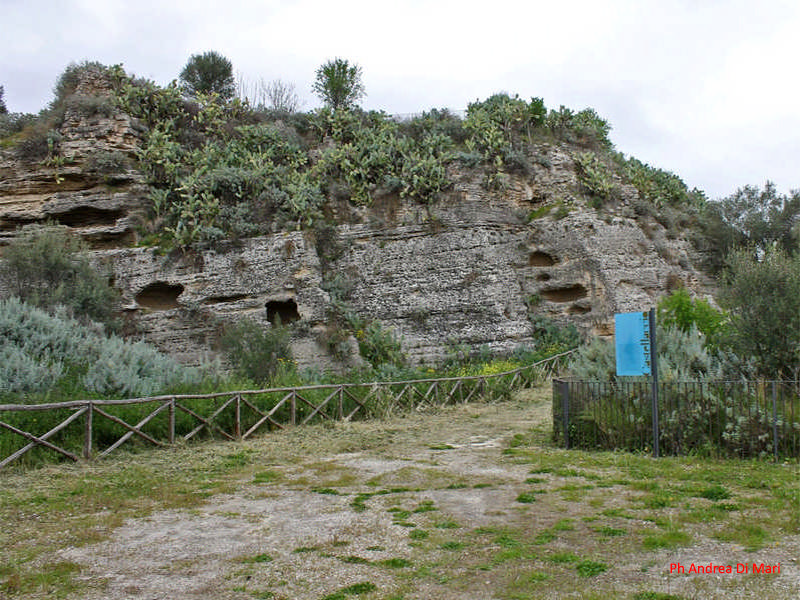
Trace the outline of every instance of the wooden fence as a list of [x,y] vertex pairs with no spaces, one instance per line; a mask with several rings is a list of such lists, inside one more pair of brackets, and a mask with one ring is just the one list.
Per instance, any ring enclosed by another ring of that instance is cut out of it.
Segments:
[[[397,410],[434,408],[479,399],[493,401],[505,398],[514,390],[529,387],[558,373],[572,350],[523,367],[497,374],[389,382],[331,384],[193,395],[176,395],[120,400],[87,400],[53,404],[23,405],[0,405],[0,434],[6,431],[23,440],[24,445],[11,451],[4,451],[0,463],[0,470],[36,448],[44,448],[72,461],[105,457],[132,439],[163,448],[201,435],[234,441],[244,440],[265,429],[272,430],[324,420],[333,421],[390,414]],[[50,427],[44,434],[32,433],[33,428]]]

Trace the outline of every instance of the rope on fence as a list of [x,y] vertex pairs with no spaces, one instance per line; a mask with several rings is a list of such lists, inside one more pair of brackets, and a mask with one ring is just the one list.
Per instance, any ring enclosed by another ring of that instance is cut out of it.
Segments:
[[[159,447],[175,444],[178,412],[187,415],[192,421],[191,429],[180,437],[185,442],[204,431],[210,435],[217,434],[230,441],[247,439],[264,426],[281,429],[288,425],[307,424],[314,419],[350,421],[359,411],[366,417],[371,413],[370,401],[375,404],[386,398],[390,412],[405,401],[407,405],[418,410],[457,402],[465,403],[483,394],[493,401],[514,389],[530,386],[537,381],[547,379],[557,372],[575,350],[571,350],[529,365],[496,374],[384,382],[327,384],[281,388],[270,388],[206,394],[162,396],[117,400],[89,400],[50,404],[26,405],[0,405],[0,413],[25,414],[69,410],[74,411],[67,418],[40,437],[0,419],[0,428],[27,439],[29,443],[0,461],[0,469],[13,462],[39,445],[74,461],[80,460],[79,455],[48,441],[81,417],[85,417],[83,439],[83,458],[91,461],[97,429],[96,415],[127,431],[96,456],[104,457],[135,437]],[[145,405],[149,403],[158,405],[134,425],[108,411],[113,407]],[[145,432],[143,428],[166,410],[168,414],[166,442],[157,439],[155,434]],[[222,403],[210,415],[204,416],[189,403],[204,400]],[[234,413],[231,431],[227,431],[219,421],[232,404]],[[277,401],[268,410],[259,407],[253,396],[275,397]],[[502,382],[504,378],[511,378],[500,391],[492,388],[492,382]],[[244,409],[252,412],[243,433]],[[323,393],[324,397],[316,403],[309,398],[315,393]],[[277,415],[288,412],[283,424]]]

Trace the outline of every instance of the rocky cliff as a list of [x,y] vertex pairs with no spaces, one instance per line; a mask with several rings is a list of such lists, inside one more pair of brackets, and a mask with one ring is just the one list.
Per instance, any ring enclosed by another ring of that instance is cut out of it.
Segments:
[[[18,227],[30,223],[52,221],[72,227],[94,247],[132,245],[135,241],[135,213],[145,207],[147,189],[141,176],[133,167],[142,131],[129,116],[109,108],[102,112],[91,112],[77,102],[66,107],[63,124],[58,131],[58,155],[56,160],[20,160],[11,149],[0,152],[0,244],[6,244]],[[85,77],[76,91],[76,97],[96,97],[109,92],[105,78],[99,77]]]
[[650,219],[633,213],[637,190],[619,182],[619,198],[600,212],[586,205],[571,148],[553,144],[539,144],[531,173],[512,177],[504,191],[487,190],[481,173],[452,165],[453,186],[433,204],[422,205],[387,195],[368,207],[357,208],[345,203],[330,207],[329,225],[304,231],[281,231],[267,236],[220,244],[213,249],[163,254],[156,248],[139,246],[138,224],[147,205],[147,188],[134,166],[142,127],[121,112],[87,115],[77,109],[68,111],[61,132],[60,155],[66,159],[53,164],[20,161],[9,150],[0,155],[0,243],[7,243],[21,224],[51,220],[67,225],[90,242],[97,260],[112,272],[129,324],[145,338],[189,365],[210,356],[219,324],[249,315],[267,326],[277,318],[292,323],[293,348],[300,364],[326,367],[359,359],[353,338],[332,342],[341,326],[333,303],[367,319],[375,319],[402,339],[404,351],[415,362],[439,361],[456,345],[506,351],[533,342],[532,315],[542,315],[601,335],[609,334],[614,312],[649,309],[660,295],[681,284],[702,294],[706,279],[693,266],[691,245]]

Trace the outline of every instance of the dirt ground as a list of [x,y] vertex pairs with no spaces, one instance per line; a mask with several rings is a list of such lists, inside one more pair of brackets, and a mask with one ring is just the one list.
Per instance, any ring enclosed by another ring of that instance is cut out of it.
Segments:
[[[519,495],[529,488],[531,467],[505,452],[515,434],[545,436],[551,418],[549,394],[540,390],[501,404],[460,406],[432,414],[416,414],[379,422],[344,424],[278,433],[245,444],[242,451],[258,460],[230,494],[212,496],[199,508],[158,512],[144,518],[127,521],[102,543],[59,549],[59,558],[79,564],[91,589],[79,597],[119,600],[284,598],[302,600],[358,598],[393,599],[592,598],[633,598],[645,589],[687,598],[796,598],[800,585],[800,539],[796,536],[755,552],[696,535],[691,546],[664,550],[615,553],[613,543],[597,550],[611,568],[590,579],[579,579],[570,571],[537,587],[529,582],[548,553],[575,551],[576,533],[542,547],[543,556],[519,556],[511,570],[504,561],[515,545],[503,543],[503,532],[534,532],[587,515],[586,503],[556,499],[530,504],[519,503]],[[681,576],[669,574],[670,563],[736,563],[740,561],[782,563],[782,574],[764,579],[723,575]],[[515,596],[515,577],[530,578]],[[632,521],[630,527],[651,528],[653,523]]]

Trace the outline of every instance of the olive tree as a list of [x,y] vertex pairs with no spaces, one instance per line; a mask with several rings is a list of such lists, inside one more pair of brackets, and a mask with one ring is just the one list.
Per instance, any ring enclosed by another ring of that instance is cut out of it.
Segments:
[[779,246],[775,245],[763,252],[748,249],[733,251],[728,258],[728,267],[721,300],[729,312],[731,320],[731,345],[733,350],[742,357],[751,357],[756,360],[762,375],[769,377],[797,377],[800,373],[800,252],[792,256]]

